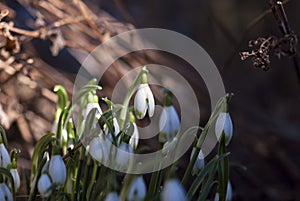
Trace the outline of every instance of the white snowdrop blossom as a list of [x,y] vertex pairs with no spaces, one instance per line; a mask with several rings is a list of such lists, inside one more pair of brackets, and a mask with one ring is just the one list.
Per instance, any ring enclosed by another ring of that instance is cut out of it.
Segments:
[[119,195],[115,192],[110,192],[106,197],[104,201],[120,201]]
[[233,124],[229,113],[227,112],[221,112],[218,117],[216,122],[215,129],[216,136],[219,141],[221,140],[222,133],[224,132],[225,136],[225,142],[226,146],[228,145],[232,137],[233,133]]
[[163,108],[163,110],[159,120],[159,127],[160,131],[159,138],[159,142],[164,143],[162,142],[170,141],[176,136],[178,131],[180,127],[180,121],[177,113],[173,105],[171,105]]
[[52,189],[51,190],[52,183],[50,177],[46,174],[42,174],[38,181],[38,190],[41,195],[43,198],[47,198],[51,195]]
[[[4,200],[2,201],[12,201],[13,199],[12,194],[9,189],[7,185],[5,183],[1,183],[0,185],[0,189],[1,189],[0,193],[3,193]],[[0,197],[1,199],[1,195]]]
[[84,116],[84,120],[86,120],[88,115],[92,109],[96,108],[96,111],[95,116],[98,121],[103,113],[98,103],[88,103],[86,106],[86,108]]
[[133,133],[129,141],[129,144],[135,149],[137,148],[139,141],[139,132],[137,126],[135,122],[132,122],[133,126]]
[[123,171],[126,171],[129,165],[130,160],[131,158],[131,154],[133,154],[133,150],[131,146],[128,144],[124,142],[122,142],[118,148],[117,150],[116,159],[116,164],[119,169]]
[[89,145],[89,152],[92,157],[99,162],[103,162],[107,161],[107,160],[109,156],[109,148],[111,147],[107,146],[111,144],[110,142],[106,142],[108,141],[102,137],[98,136],[94,138],[93,139]]
[[52,133],[56,133],[57,132],[58,122],[56,121],[55,120],[52,126],[51,131]]
[[148,113],[149,117],[152,117],[154,113],[155,105],[154,97],[150,88],[148,84],[144,83],[146,84],[140,84],[138,88],[137,92],[134,99],[134,109],[136,116],[139,119],[143,119],[145,116],[148,109]]
[[176,179],[171,179],[167,180],[164,186],[161,196],[161,200],[164,201],[187,201],[186,193],[180,182]]
[[49,167],[49,173],[54,184],[58,185],[58,187],[60,187],[64,186],[66,179],[67,172],[66,171],[66,167],[64,162],[61,156],[62,155],[56,154],[58,155],[53,155],[50,160]]
[[11,160],[8,152],[4,144],[2,142],[0,145],[0,167],[7,168],[8,165],[11,164]]
[[[230,180],[229,182],[228,180],[227,189],[225,201],[231,201],[232,199],[232,188]],[[216,193],[214,201],[219,201],[219,193]]]
[[146,189],[146,185],[144,180],[142,176],[139,176],[135,178],[134,179],[131,183],[129,187],[128,193],[127,196],[127,200],[130,201],[143,201],[146,196],[147,191]]
[[10,172],[13,178],[14,182],[15,191],[17,191],[20,187],[20,177],[18,172],[16,168],[12,168],[11,170],[10,168]]
[[177,136],[176,138],[175,136],[172,140],[173,141],[168,141],[164,143],[162,150],[162,153],[165,155],[170,154],[168,153],[173,152],[176,147],[178,140]]
[[[192,174],[193,175],[199,175],[199,174],[201,170],[204,166],[205,164],[204,155],[202,151],[201,149],[198,155],[195,163],[193,167]],[[193,148],[192,153],[190,157],[190,160],[192,160],[193,154],[194,156],[195,148]]]

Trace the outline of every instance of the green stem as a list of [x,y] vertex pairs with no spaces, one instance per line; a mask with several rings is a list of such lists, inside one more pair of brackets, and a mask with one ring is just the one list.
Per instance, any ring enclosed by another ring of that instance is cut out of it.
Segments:
[[91,197],[91,193],[93,189],[95,182],[98,170],[98,165],[96,161],[94,161],[94,164],[92,172],[91,181],[87,191],[87,200],[92,200],[90,199]]

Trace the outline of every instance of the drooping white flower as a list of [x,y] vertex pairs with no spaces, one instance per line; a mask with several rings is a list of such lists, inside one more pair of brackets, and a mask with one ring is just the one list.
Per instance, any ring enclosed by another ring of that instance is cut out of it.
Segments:
[[[4,200],[5,201],[11,201],[13,200],[12,193],[11,193],[9,188],[8,187],[5,183],[1,183],[0,186],[0,188],[3,194]],[[0,197],[1,199],[1,195]]]
[[137,126],[135,122],[132,122],[133,126],[133,133],[129,141],[129,144],[135,149],[137,148],[139,141],[139,132]]
[[51,190],[52,183],[50,177],[46,174],[42,174],[38,181],[38,190],[41,195],[43,198],[47,198],[51,195],[52,189]]
[[20,187],[20,177],[18,172],[16,168],[12,168],[11,170],[10,168],[10,172],[13,178],[14,182],[15,191],[17,191]]
[[66,179],[67,172],[66,171],[66,167],[64,162],[61,156],[62,155],[56,154],[58,155],[53,155],[50,160],[49,167],[49,173],[54,184],[58,185],[58,187],[60,187],[64,186]]
[[119,195],[115,192],[110,192],[106,197],[104,201],[120,201]]
[[136,116],[139,119],[143,119],[145,116],[148,109],[149,118],[150,117],[152,117],[154,113],[155,105],[154,97],[150,88],[148,84],[144,83],[146,84],[140,84],[138,88],[137,92],[135,96],[134,103],[134,109]]
[[164,186],[161,196],[162,201],[187,201],[186,193],[180,182],[176,179],[170,179],[168,180],[167,180]]
[[116,164],[118,168],[122,171],[126,171],[129,165],[131,157],[131,154],[133,154],[133,150],[131,146],[128,144],[124,142],[121,142],[121,143],[117,150],[116,159]]
[[[230,180],[229,182],[228,180],[227,189],[225,201],[231,201],[232,199],[232,188]],[[219,201],[219,193],[216,193],[214,201]]]
[[180,127],[180,121],[177,113],[173,105],[171,105],[163,108],[163,110],[159,120],[159,127],[160,131],[159,138],[159,142],[163,143],[163,142],[167,141],[171,141],[176,135]]
[[[120,127],[116,118],[114,116],[113,120],[114,134],[114,136],[117,136],[120,132]],[[106,126],[105,129],[105,133],[109,138],[112,142],[112,138],[109,134],[109,129],[107,125],[104,126]]]
[[10,156],[4,144],[2,142],[0,145],[0,167],[7,168],[7,164],[8,166],[11,162]]
[[[108,145],[106,141],[107,140],[102,137],[98,136],[94,138],[93,139],[89,145],[89,152],[92,157],[99,162],[103,162],[107,160],[109,156],[109,149]],[[109,144],[111,143],[109,142],[108,142]]]
[[97,120],[98,118],[98,121],[103,113],[98,103],[88,103],[86,106],[86,108],[84,116],[84,120],[86,120],[88,115],[92,109],[96,108],[96,111],[95,116]]
[[173,149],[175,149],[177,145],[178,139],[179,138],[175,137],[170,141],[165,142],[162,149],[162,153],[165,155],[169,154],[171,152],[177,151]]
[[[193,175],[199,175],[199,174],[201,170],[204,166],[205,164],[204,155],[202,151],[201,149],[198,155],[195,163],[193,167],[192,174]],[[192,153],[190,157],[190,160],[192,160],[193,154],[194,156],[195,148],[193,148]]]
[[225,142],[226,146],[228,145],[232,137],[233,133],[233,126],[231,118],[229,113],[227,112],[221,112],[218,117],[216,122],[215,129],[216,136],[219,141],[221,140],[222,133],[224,132],[225,136]]
[[144,180],[142,176],[139,176],[135,178],[134,179],[131,183],[128,190],[127,199],[129,201],[143,201],[146,196],[147,191],[146,189],[146,185]]

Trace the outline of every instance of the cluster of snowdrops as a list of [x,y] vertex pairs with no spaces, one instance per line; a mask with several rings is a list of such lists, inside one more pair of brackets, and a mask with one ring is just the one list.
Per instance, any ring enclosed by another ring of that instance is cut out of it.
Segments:
[[[205,126],[195,128],[198,132],[191,149],[190,160],[186,167],[184,174],[181,179],[177,174],[177,162],[162,170],[156,170],[148,175],[148,185],[143,174],[125,174],[129,166],[131,159],[126,153],[140,153],[144,147],[139,146],[140,132],[135,122],[148,116],[152,117],[154,113],[155,101],[147,80],[148,71],[145,66],[135,79],[124,100],[123,104],[115,104],[106,98],[102,98],[108,109],[103,112],[99,104],[99,99],[96,92],[102,88],[96,84],[96,80],[92,80],[78,92],[71,103],[65,90],[62,86],[58,85],[54,89],[58,96],[57,108],[51,132],[47,133],[37,142],[32,158],[31,175],[26,178],[21,178],[27,181],[21,182],[17,166],[19,151],[15,148],[8,152],[8,144],[4,130],[1,126],[0,145],[0,201],[11,201],[20,198],[32,201],[41,198],[47,200],[73,200],[136,201],[151,200],[174,201],[201,200],[210,199],[228,201],[232,199],[232,189],[229,180],[229,153],[225,150],[232,137],[233,129],[232,122],[228,110],[228,104],[232,95],[227,94],[220,99]],[[172,103],[172,93],[164,88],[164,103],[159,122],[159,134],[157,139],[158,147],[167,155],[168,150],[174,152],[179,144],[181,137],[178,133],[180,126],[180,119],[176,110]],[[215,134],[219,142],[217,154],[209,160],[204,155],[201,148],[207,135],[208,131],[211,127],[215,127]],[[112,169],[102,164],[108,160],[114,160],[115,164],[121,172]],[[18,193],[21,184],[26,184],[27,193],[25,195]],[[76,127],[71,113],[76,110],[78,114]],[[119,148],[112,155],[110,145],[114,145]],[[130,107],[129,102],[134,97],[134,104]],[[188,134],[188,129],[183,135]]]

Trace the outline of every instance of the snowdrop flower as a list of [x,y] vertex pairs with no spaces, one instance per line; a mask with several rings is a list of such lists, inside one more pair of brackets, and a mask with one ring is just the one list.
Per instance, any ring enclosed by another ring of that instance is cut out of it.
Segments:
[[138,176],[132,181],[129,187],[128,193],[127,196],[127,200],[130,201],[143,201],[146,196],[146,185],[144,180],[142,176]]
[[86,107],[85,113],[84,116],[84,120],[86,120],[89,113],[92,109],[96,108],[96,112],[95,116],[98,121],[103,113],[98,103],[88,103]]
[[231,118],[229,113],[227,112],[221,112],[218,117],[216,123],[215,128],[215,132],[218,140],[219,140],[220,142],[221,138],[223,131],[225,135],[225,142],[226,146],[228,145],[232,137],[233,133],[233,126]]
[[[117,120],[114,116],[113,120],[114,134],[114,136],[117,136],[120,132],[120,128]],[[112,141],[112,138],[109,134],[109,129],[107,125],[104,126],[106,126],[105,129],[105,134],[108,136],[111,141]]]
[[0,187],[0,201],[5,201],[4,193]]
[[[3,201],[12,201],[13,199],[12,194],[9,189],[7,185],[5,183],[1,183],[0,186],[0,190],[1,188],[0,195],[1,193],[4,198]],[[1,194],[0,197],[1,198]],[[1,199],[0,200],[2,201]]]
[[0,145],[0,167],[7,168],[7,167],[11,162],[10,156],[4,144],[2,142]]
[[164,107],[161,115],[159,121],[159,127],[160,131],[159,138],[159,142],[164,143],[162,142],[170,141],[175,137],[180,127],[180,123],[178,115],[173,105],[169,105],[169,106]]
[[166,155],[173,151],[176,147],[178,140],[178,139],[179,138],[175,137],[171,140],[173,141],[168,141],[163,145],[162,152],[165,156]]
[[120,199],[117,193],[115,192],[110,192],[106,197],[104,201],[120,201]]
[[142,78],[142,82],[139,86],[136,94],[134,100],[134,109],[136,116],[139,119],[143,119],[145,116],[148,109],[148,113],[149,117],[152,117],[154,113],[155,105],[155,103],[153,95],[151,90],[148,84],[147,78],[147,74],[145,73],[143,73]]
[[139,132],[137,126],[135,122],[132,122],[133,126],[133,133],[129,141],[129,144],[135,149],[137,148],[139,141]]
[[64,186],[66,179],[66,167],[64,162],[61,156],[62,155],[56,154],[58,155],[53,155],[50,160],[49,167],[49,173],[54,184],[57,184],[59,188],[60,187]]
[[98,137],[93,138],[89,145],[89,152],[92,157],[99,162],[102,162],[107,160],[108,158],[109,150],[105,139],[100,138],[100,136],[96,136]]
[[17,191],[20,187],[20,178],[19,174],[17,170],[17,168],[13,168],[9,170],[11,171],[10,172],[13,178],[14,182],[15,191]]
[[56,121],[55,120],[52,126],[51,131],[52,133],[56,133],[57,132],[58,122]]
[[120,146],[118,148],[116,156],[116,163],[118,168],[123,171],[126,171],[128,167],[131,158],[131,154],[133,154],[133,150],[131,146],[128,144],[124,142],[121,142]]
[[[232,188],[230,180],[229,182],[228,180],[227,189],[225,201],[231,201],[232,199]],[[219,195],[220,194],[216,193],[214,201],[219,201]]]
[[186,193],[180,182],[176,179],[171,179],[166,181],[164,188],[161,195],[161,200],[164,201],[187,201]]
[[51,190],[52,183],[50,177],[46,174],[42,174],[38,181],[38,190],[41,195],[43,198],[47,198],[51,195],[52,189]]
[[[201,149],[198,155],[195,163],[193,167],[192,174],[193,175],[199,175],[199,174],[201,170],[204,166],[205,164],[204,155],[202,151]],[[193,154],[194,156],[195,148],[193,148],[192,153],[190,157],[190,160],[192,160]]]

